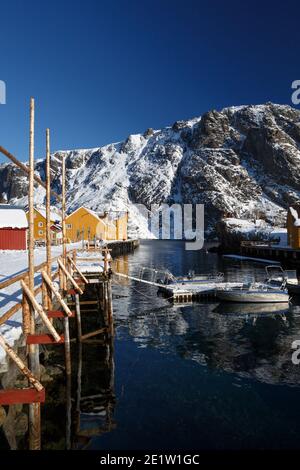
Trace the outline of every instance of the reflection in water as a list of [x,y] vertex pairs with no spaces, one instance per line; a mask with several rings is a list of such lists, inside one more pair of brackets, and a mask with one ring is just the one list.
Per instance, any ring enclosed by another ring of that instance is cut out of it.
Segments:
[[[116,332],[116,393],[117,401],[115,415],[119,426],[113,432],[92,441],[91,448],[119,449],[134,448],[154,449],[199,448],[291,448],[299,447],[298,438],[300,430],[300,404],[299,400],[300,368],[291,363],[292,341],[300,338],[300,308],[296,305],[250,305],[227,304],[216,301],[175,305],[158,296],[156,288],[119,278],[114,280],[114,308]],[[221,259],[215,254],[185,251],[183,242],[143,242],[135,254],[119,261],[118,270],[133,276],[137,275],[141,266],[166,268],[176,275],[184,275],[192,268],[197,273],[223,271],[227,280],[238,281],[249,279],[259,281],[265,280],[264,266]]]
[[[292,342],[300,337],[300,309],[295,302],[289,306],[283,305],[225,304],[218,301],[206,301],[199,303],[174,305],[158,295],[156,288],[116,277],[113,288],[115,331],[114,344],[96,341],[80,345],[72,354],[74,370],[72,380],[72,435],[71,448],[76,449],[154,449],[158,450],[197,449],[299,448],[300,404],[299,399],[300,367],[291,364]],[[223,271],[227,280],[239,281],[243,278],[261,280],[265,278],[264,266],[226,261],[216,255],[203,252],[185,252],[183,242],[144,242],[134,254],[121,257],[115,262],[115,269],[128,275],[137,275],[141,266],[168,268],[176,275],[182,275],[192,269],[199,273]]]
[[[113,415],[115,403],[114,386],[114,373],[113,342],[110,340],[102,343],[97,341],[93,344],[86,345],[81,343],[78,346],[78,361],[76,391],[76,397],[73,421],[74,425],[73,440],[73,449],[84,449],[88,448],[92,437],[99,436],[114,429],[115,423],[113,419]],[[93,367],[89,362],[93,355]]]

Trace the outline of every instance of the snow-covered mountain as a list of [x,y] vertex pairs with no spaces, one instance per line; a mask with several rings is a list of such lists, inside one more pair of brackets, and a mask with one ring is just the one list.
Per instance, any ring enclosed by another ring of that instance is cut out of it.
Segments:
[[[287,206],[300,200],[300,111],[288,106],[269,103],[264,105],[229,107],[219,112],[210,110],[201,117],[185,121],[177,121],[172,126],[159,130],[148,129],[144,134],[130,135],[125,141],[87,150],[56,151],[52,156],[53,188],[60,193],[60,158],[66,156],[68,209],[72,210],[83,205],[95,210],[113,209],[120,210],[129,209],[132,234],[138,226],[141,237],[146,235],[146,223],[132,204],[141,203],[149,207],[154,203],[205,203],[206,229],[211,231],[224,212],[230,213],[233,217],[252,218],[258,210],[269,223],[284,222]],[[12,203],[27,205],[27,179],[12,163],[0,164],[0,202],[8,201]],[[45,191],[37,187],[35,197],[36,203],[44,204]],[[36,171],[44,180],[44,160],[36,162]]]

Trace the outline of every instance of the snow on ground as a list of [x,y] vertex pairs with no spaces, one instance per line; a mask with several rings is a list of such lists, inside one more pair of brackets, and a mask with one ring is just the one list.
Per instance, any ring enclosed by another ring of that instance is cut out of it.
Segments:
[[[0,282],[5,281],[15,276],[24,272],[28,269],[28,256],[27,251],[0,250]],[[0,291],[0,317],[14,305],[22,300],[22,294],[20,284],[20,282],[17,282],[1,290]],[[22,313],[20,309],[13,317],[0,327],[0,332],[5,338],[11,346],[19,338],[22,332],[21,326],[22,322]],[[38,265],[46,261],[46,254],[45,247],[35,249],[34,255],[35,265]],[[52,247],[52,256],[55,257],[62,254],[62,246]],[[35,286],[41,285],[41,273],[35,273]],[[5,352],[0,346],[0,364],[5,357]],[[79,248],[81,244],[75,243],[77,244],[69,244],[67,249]],[[55,261],[52,266],[54,272],[57,268],[57,262]]]
[[254,222],[247,220],[240,219],[236,218],[227,218],[223,220],[229,229],[234,232],[240,233],[244,235],[247,240],[247,235],[251,235],[257,233],[265,236],[267,240],[268,237],[272,238],[279,239],[278,245],[282,247],[287,247],[287,229],[285,228],[273,226],[268,225],[264,220],[258,219]]
[[[96,254],[92,252],[85,252],[81,254],[79,253],[77,256],[76,264],[82,273],[99,273],[103,272],[104,267],[104,263],[102,254],[99,252]],[[82,261],[81,258],[85,258]],[[90,261],[87,259],[90,258]]]

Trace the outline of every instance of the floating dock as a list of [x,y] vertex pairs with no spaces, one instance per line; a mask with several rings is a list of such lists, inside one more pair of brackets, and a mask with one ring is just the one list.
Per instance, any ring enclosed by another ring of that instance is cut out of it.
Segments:
[[242,282],[218,282],[212,281],[188,282],[177,282],[168,284],[164,284],[127,275],[122,273],[114,272],[114,275],[126,278],[138,282],[158,287],[158,291],[170,300],[177,302],[189,302],[206,298],[212,298],[216,297],[216,290],[220,288],[221,289],[240,287],[244,286]]
[[243,283],[229,282],[207,282],[200,285],[195,283],[184,283],[180,285],[178,283],[166,285],[161,285],[159,288],[159,292],[163,293],[167,298],[175,302],[181,302],[179,303],[196,301],[204,298],[215,298],[217,289],[223,289],[237,287],[242,287]]

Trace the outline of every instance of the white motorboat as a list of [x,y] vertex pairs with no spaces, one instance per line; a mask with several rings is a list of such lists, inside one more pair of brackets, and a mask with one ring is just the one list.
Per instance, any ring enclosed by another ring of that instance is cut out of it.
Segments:
[[173,277],[173,282],[175,281],[176,283],[181,284],[191,284],[193,283],[198,284],[213,283],[211,282],[219,283],[224,282],[224,273],[219,272],[206,274],[195,274],[195,272],[191,270],[190,270],[187,275],[188,276],[177,277]]
[[287,289],[286,290],[283,284],[281,287],[271,286],[265,283],[264,284],[256,283],[251,283],[253,284],[244,285],[241,287],[237,287],[220,289],[216,288],[216,295],[220,300],[232,302],[249,303],[289,303],[289,295]]

